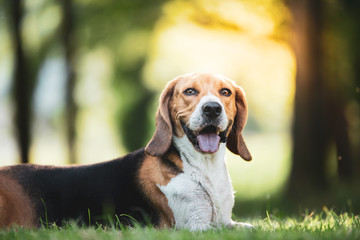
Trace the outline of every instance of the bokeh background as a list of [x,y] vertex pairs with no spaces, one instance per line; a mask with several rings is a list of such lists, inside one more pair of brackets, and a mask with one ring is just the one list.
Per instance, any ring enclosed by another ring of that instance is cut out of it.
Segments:
[[246,92],[249,105],[249,117],[244,136],[253,157],[253,162],[246,162],[227,152],[227,162],[236,193],[235,214],[265,214],[265,210],[279,212],[332,207],[336,210],[359,213],[360,203],[360,16],[360,2],[356,0],[117,0],[0,0],[0,166],[21,163],[52,164],[60,165],[93,163],[112,159],[146,145],[155,129],[154,118],[160,94],[166,83],[180,74],[203,71],[220,73],[236,81]]

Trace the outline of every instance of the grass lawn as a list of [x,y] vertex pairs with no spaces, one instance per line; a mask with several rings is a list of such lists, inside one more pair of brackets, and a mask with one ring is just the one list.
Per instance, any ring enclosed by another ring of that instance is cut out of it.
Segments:
[[226,229],[218,230],[212,230],[204,232],[191,232],[184,230],[156,230],[150,227],[143,228],[139,227],[123,229],[119,227],[80,227],[75,224],[68,224],[63,227],[58,227],[54,226],[41,228],[36,230],[26,230],[21,228],[5,231],[0,231],[0,239],[47,239],[56,240],[75,239],[149,239],[159,240],[168,239],[202,239],[206,240],[213,239],[257,239],[261,240],[266,239],[344,239],[360,239],[360,217],[352,214],[345,213],[341,214],[337,214],[327,209],[325,209],[318,214],[312,213],[304,214],[304,216],[293,218],[282,216],[276,216],[269,214],[263,219],[242,219],[242,221],[251,223],[254,227],[251,229],[246,229],[230,230]]

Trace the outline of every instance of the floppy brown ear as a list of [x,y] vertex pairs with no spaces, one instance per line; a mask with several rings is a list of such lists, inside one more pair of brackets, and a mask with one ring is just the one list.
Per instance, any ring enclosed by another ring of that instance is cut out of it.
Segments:
[[247,104],[243,90],[239,87],[236,87],[236,103],[237,113],[235,119],[234,118],[234,123],[228,137],[227,144],[227,148],[232,152],[235,154],[240,155],[244,160],[248,161],[252,160],[252,157],[246,145],[242,135],[242,131],[246,122],[247,118]]
[[145,153],[151,156],[161,156],[165,154],[169,148],[171,144],[172,140],[172,126],[169,111],[169,103],[175,87],[177,80],[172,80],[174,81],[169,82],[160,97],[160,101],[158,109],[156,115],[156,129],[154,134],[152,138],[148,144],[145,148]]

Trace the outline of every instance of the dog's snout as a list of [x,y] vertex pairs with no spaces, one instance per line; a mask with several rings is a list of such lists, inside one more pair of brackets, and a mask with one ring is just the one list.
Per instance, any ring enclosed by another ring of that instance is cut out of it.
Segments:
[[216,102],[207,102],[209,103],[205,103],[202,108],[202,111],[204,115],[212,119],[217,117],[221,114],[222,110],[222,108],[220,104]]

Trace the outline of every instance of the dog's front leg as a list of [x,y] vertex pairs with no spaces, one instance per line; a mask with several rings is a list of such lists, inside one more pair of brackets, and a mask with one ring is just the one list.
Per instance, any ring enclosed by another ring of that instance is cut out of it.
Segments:
[[211,201],[208,196],[199,185],[188,179],[184,178],[178,176],[170,181],[167,186],[159,186],[160,189],[168,199],[168,205],[172,210],[174,215],[175,221],[175,227],[178,229],[188,229],[191,231],[204,231],[212,228],[212,222],[214,211]]

